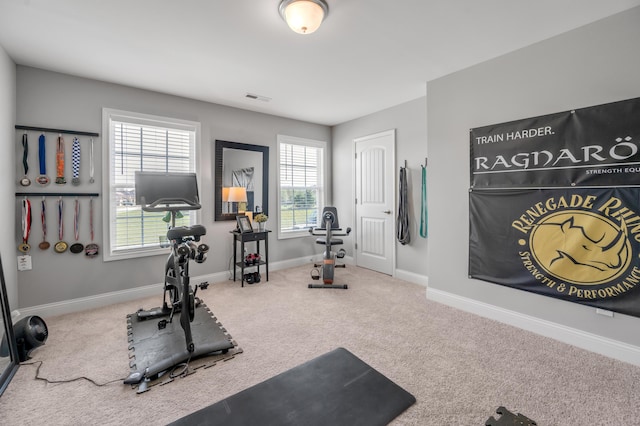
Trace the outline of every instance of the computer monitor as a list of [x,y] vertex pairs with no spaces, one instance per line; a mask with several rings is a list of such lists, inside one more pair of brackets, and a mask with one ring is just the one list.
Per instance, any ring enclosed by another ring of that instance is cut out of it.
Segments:
[[143,207],[160,208],[170,206],[179,207],[184,210],[200,208],[196,173],[140,172],[138,170],[135,174],[135,181],[136,203]]

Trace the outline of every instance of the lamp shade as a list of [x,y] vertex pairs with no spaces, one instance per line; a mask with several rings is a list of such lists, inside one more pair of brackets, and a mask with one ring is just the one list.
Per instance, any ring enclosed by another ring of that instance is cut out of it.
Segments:
[[246,188],[244,187],[229,187],[228,199],[226,200],[229,202],[247,202],[247,195]]
[[228,187],[223,187],[222,190],[222,202],[228,202],[229,200],[229,192],[230,188]]
[[291,29],[297,33],[302,34],[309,34],[315,32],[320,26],[328,12],[328,6],[324,0],[282,0],[279,7],[280,13]]

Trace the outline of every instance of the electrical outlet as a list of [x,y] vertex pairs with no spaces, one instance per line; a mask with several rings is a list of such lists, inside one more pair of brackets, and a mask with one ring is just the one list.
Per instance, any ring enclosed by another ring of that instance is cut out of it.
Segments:
[[18,256],[17,260],[18,266],[18,271],[27,271],[32,270],[32,260],[30,255],[20,255],[22,256]]

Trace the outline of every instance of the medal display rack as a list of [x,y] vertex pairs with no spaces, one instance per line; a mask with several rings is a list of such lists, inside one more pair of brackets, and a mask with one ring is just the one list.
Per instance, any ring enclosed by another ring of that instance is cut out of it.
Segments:
[[18,197],[19,196],[36,197],[36,196],[40,197],[44,196],[45,197],[61,197],[59,196],[66,197],[98,197],[101,195],[98,193],[83,193],[61,192],[17,192],[14,194]]
[[[94,138],[101,136],[96,132],[91,132],[34,126],[15,125],[16,131],[23,131],[22,140],[22,160],[24,175],[19,181],[20,186],[27,187],[35,183],[41,187],[46,187],[49,183],[54,182],[58,185],[64,185],[68,182],[72,185],[77,186],[81,185],[80,174],[81,169],[80,142],[79,137],[88,137],[89,159],[89,178],[86,182],[94,185]],[[42,197],[41,206],[41,216],[43,240],[37,247],[44,251],[53,245],[56,253],[66,252],[67,243],[62,241],[63,225],[63,204],[62,197],[75,197],[74,229],[75,243],[70,245],[70,251],[75,254],[83,252],[90,258],[98,255],[98,245],[94,243],[93,212],[93,198],[101,197],[99,192],[45,191],[24,191],[15,193],[16,197],[23,197],[23,218],[22,243],[18,246],[18,250],[26,255],[30,252],[31,247],[28,242],[33,216],[31,205],[28,198]],[[60,241],[54,245],[46,241],[46,229],[45,198],[58,198],[58,227]],[[79,233],[78,228],[80,212],[78,197],[90,197],[90,215],[91,243],[84,246],[79,243]],[[39,167],[40,173],[33,181],[28,177],[29,166],[28,162],[29,150],[27,132],[36,132],[40,134],[37,141]],[[46,146],[52,143],[46,143],[45,134],[57,134],[55,157],[56,172],[51,179],[46,173],[46,167],[47,159]],[[69,145],[71,156],[66,156],[63,135],[71,135],[73,140]],[[65,178],[65,157],[69,157],[72,171],[72,179]]]
[[95,137],[99,137],[99,133],[91,132],[80,131],[70,130],[64,130],[60,129],[39,127],[19,125],[15,125],[15,129],[20,130],[36,131],[48,133],[55,133],[73,135],[86,136]]

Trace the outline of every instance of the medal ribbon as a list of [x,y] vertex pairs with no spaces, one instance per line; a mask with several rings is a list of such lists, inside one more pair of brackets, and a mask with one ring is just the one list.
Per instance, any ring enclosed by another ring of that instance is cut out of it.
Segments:
[[47,232],[46,225],[46,205],[45,198],[43,195],[41,203],[41,220],[43,235],[43,241],[46,241],[46,236]]
[[58,230],[59,240],[62,241],[63,239],[63,231],[64,233],[63,224],[63,210],[64,204],[62,198],[63,197],[60,197],[58,203]]
[[94,228],[93,217],[94,213],[93,206],[93,198],[90,198],[90,234],[91,242],[93,242],[94,238]]
[[90,178],[89,182],[92,183],[94,182],[94,141],[92,137],[90,140]]
[[32,220],[32,216],[31,204],[29,200],[25,197],[22,203],[22,220],[23,242],[25,244],[27,244],[29,237],[31,228]]
[[28,166],[28,137],[26,131],[23,135],[22,139],[23,151],[24,149],[23,158],[24,174],[27,175],[29,167]]
[[45,140],[45,136],[46,135],[42,134],[39,137],[39,159],[40,175],[46,175],[46,167]]
[[79,178],[80,164],[81,160],[80,143],[77,137],[74,137],[72,147],[72,183],[76,185],[80,184]]
[[77,242],[79,238],[79,211],[80,209],[79,205],[79,201],[76,197],[75,201],[74,212],[74,237]]
[[65,167],[64,160],[65,151],[64,144],[64,140],[61,135],[57,139],[56,163],[57,175],[56,180],[56,184],[66,184],[66,180],[64,176],[64,171]]

